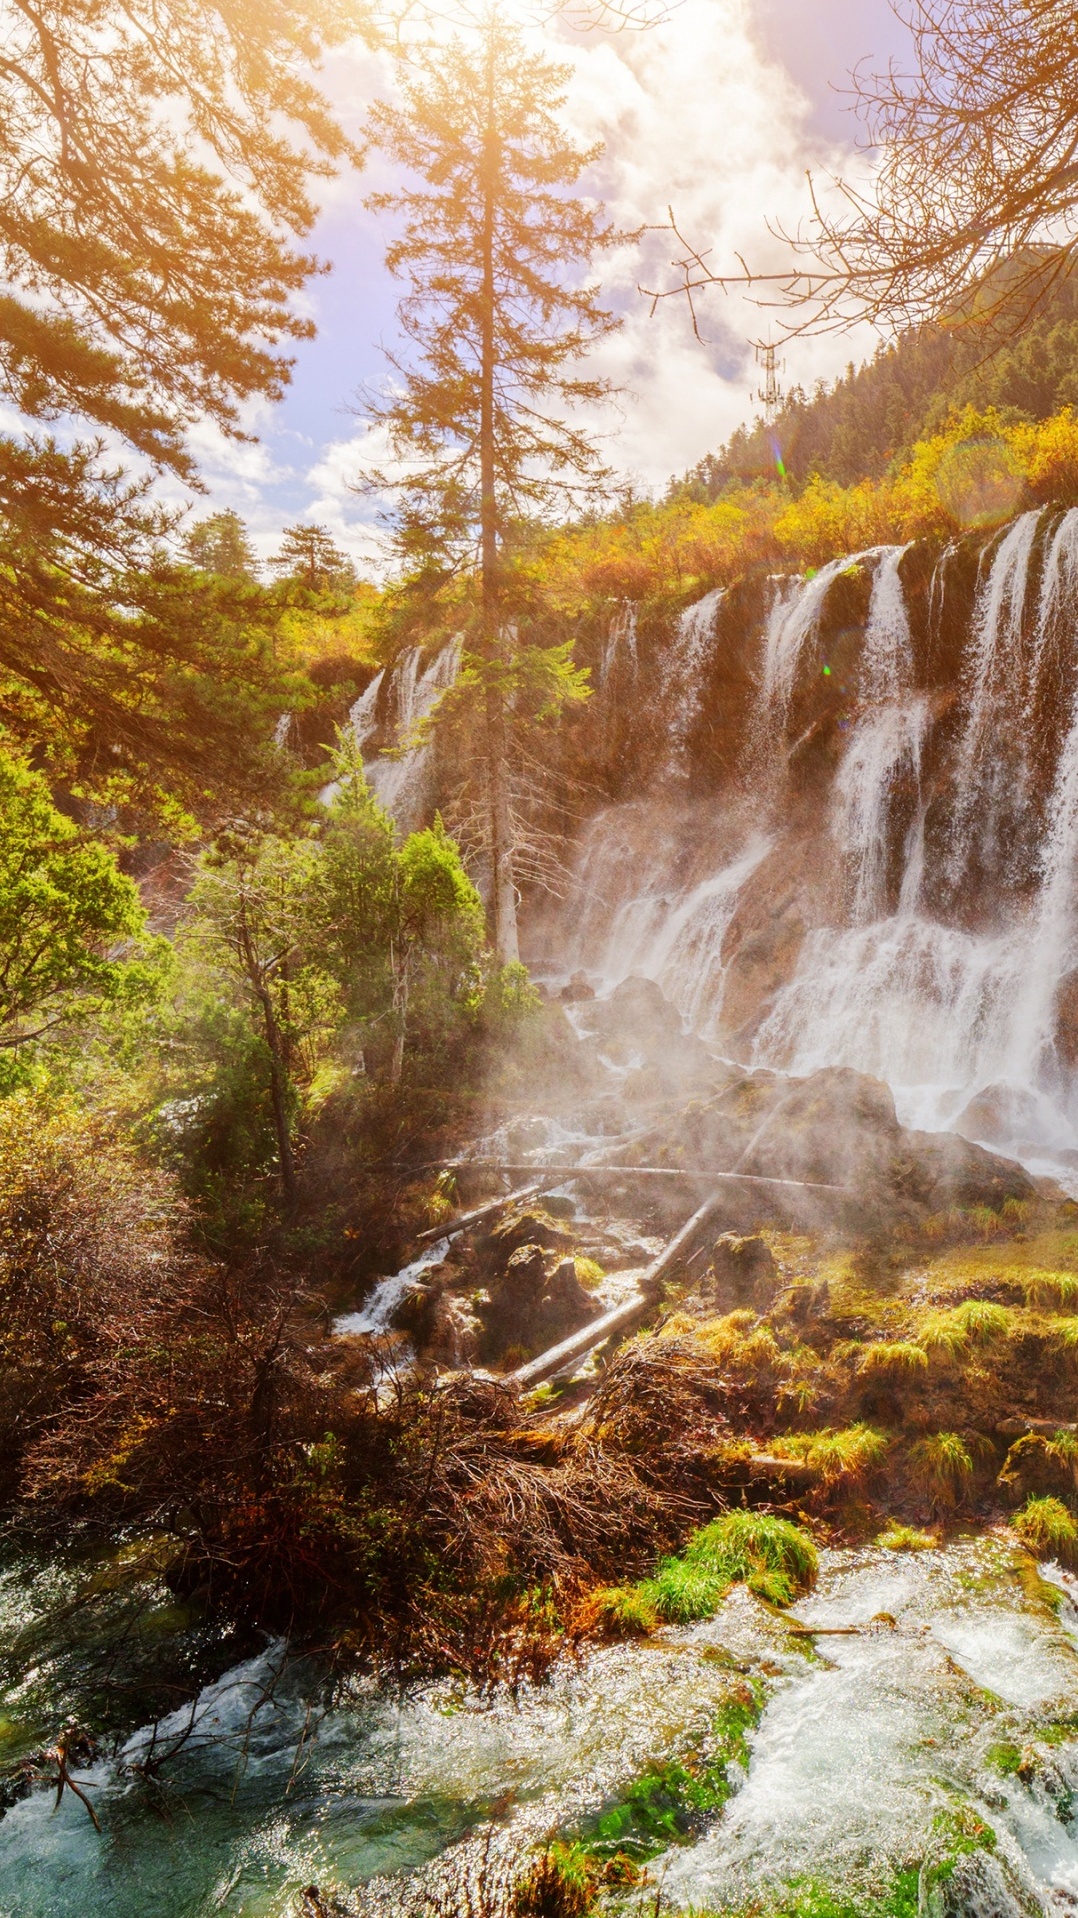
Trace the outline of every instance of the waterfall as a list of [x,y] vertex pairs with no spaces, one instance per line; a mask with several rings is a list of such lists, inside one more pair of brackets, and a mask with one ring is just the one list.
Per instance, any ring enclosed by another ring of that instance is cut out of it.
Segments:
[[[445,691],[455,683],[460,667],[462,640],[451,640],[424,669],[420,647],[406,649],[391,668],[382,669],[355,702],[349,714],[349,728],[363,758],[366,777],[379,802],[406,832],[421,824],[427,806],[431,751],[429,743],[408,744],[409,736],[424,718],[428,717]],[[334,781],[319,795],[323,804],[330,804],[339,787]]]
[[574,948],[574,962],[594,972],[606,992],[634,973],[654,979],[692,1027],[710,1034],[720,1018],[724,972],[723,943],[744,884],[766,855],[770,842],[757,833],[739,855],[694,880],[676,845],[676,825],[647,804],[631,803],[600,814],[586,833],[577,876],[577,894],[582,906]]
[[675,637],[664,666],[663,681],[663,703],[667,716],[667,748],[664,769],[668,776],[684,777],[688,771],[687,750],[690,731],[699,711],[702,694],[702,671],[709,647],[714,637],[717,614],[725,594],[720,590],[715,590],[680,613]]
[[[980,560],[969,610],[963,550],[948,547],[932,573],[910,560],[921,598],[906,594],[906,547],[877,547],[830,563],[808,580],[772,580],[741,643],[756,652],[741,719],[705,702],[737,695],[708,689],[707,665],[721,599],[716,593],[681,615],[652,671],[666,741],[656,782],[631,801],[597,815],[581,837],[566,953],[606,990],[635,971],[656,979],[696,1032],[720,1050],[736,1041],[722,1020],[732,964],[738,965],[735,1018],[754,1065],[801,1072],[846,1065],[888,1081],[906,1123],[960,1127],[1078,1185],[1078,1093],[1072,1067],[1078,1032],[1057,1038],[1061,984],[1078,975],[1078,509],[1057,515],[1028,511],[991,539]],[[739,731],[745,746],[741,777],[711,772],[713,798],[702,799],[695,743],[699,721]],[[809,784],[785,792],[774,770],[789,763],[787,724],[797,689],[800,737],[819,741]],[[869,602],[858,629],[833,588],[853,567],[872,572]],[[841,682],[803,671],[807,648],[842,658]],[[691,775],[694,800],[678,797]]]

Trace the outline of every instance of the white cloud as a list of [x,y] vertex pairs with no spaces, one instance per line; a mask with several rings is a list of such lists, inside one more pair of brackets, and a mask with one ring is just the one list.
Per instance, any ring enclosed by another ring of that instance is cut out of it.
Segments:
[[[644,33],[566,38],[554,51],[572,66],[567,113],[579,137],[606,143],[591,184],[621,228],[656,227],[672,204],[683,234],[708,253],[715,270],[735,268],[739,251],[758,269],[779,270],[789,257],[768,224],[796,228],[809,211],[805,169],[862,171],[864,163],[846,149],[827,148],[809,129],[810,104],[754,31],[754,0],[683,0],[664,23]],[[318,519],[365,566],[377,550],[377,504],[350,491],[365,464],[377,463],[378,436],[357,423],[342,436],[338,415],[363,383],[383,380],[376,336],[392,339],[392,288],[382,266],[384,230],[362,203],[367,193],[392,182],[377,156],[361,179],[348,170],[323,190],[325,216],[314,246],[337,257],[333,281],[314,281],[308,296],[322,327],[318,342],[301,350],[295,391],[278,413],[259,412],[260,448],[234,447],[209,434],[198,441],[213,505],[233,505],[249,520],[259,551],[272,552],[284,523]],[[604,287],[623,327],[596,355],[595,368],[624,389],[620,408],[595,421],[610,465],[645,487],[659,487],[721,444],[754,411],[759,375],[750,345],[776,322],[744,293],[707,292],[699,306],[701,344],[681,303],[670,299],[651,317],[638,286],[672,284],[672,235],[652,231],[599,262]],[[349,133],[358,132],[367,103],[393,86],[386,60],[357,45],[335,54],[322,77]],[[876,338],[865,328],[860,334],[798,341],[786,349],[786,383],[811,386],[871,352]]]

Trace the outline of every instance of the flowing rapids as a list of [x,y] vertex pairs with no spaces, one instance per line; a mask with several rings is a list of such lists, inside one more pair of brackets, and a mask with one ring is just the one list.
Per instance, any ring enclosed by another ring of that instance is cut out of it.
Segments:
[[[655,979],[701,1037],[751,1064],[804,1074],[826,1065],[849,1066],[890,1082],[904,1124],[959,1130],[1073,1186],[1078,1165],[1076,863],[1078,859],[1078,511],[1024,514],[984,549],[971,586],[955,585],[955,553],[943,553],[927,586],[911,578],[910,548],[877,548],[825,567],[807,580],[773,580],[754,639],[722,625],[722,596],[713,594],[683,616],[658,687],[665,749],[645,782],[592,817],[580,840],[573,897],[560,950],[603,993],[634,972]],[[731,700],[729,656],[733,645],[748,649],[751,688],[742,698],[740,770],[716,780],[706,769],[709,740]],[[713,676],[710,716],[701,685]]]
[[[1078,1682],[1078,1617],[1067,1591],[1033,1580],[1006,1545],[990,1537],[908,1556],[878,1550],[826,1553],[816,1594],[793,1609],[798,1621],[850,1634],[795,1638],[788,1622],[736,1587],[712,1621],[566,1660],[549,1685],[489,1704],[447,1683],[398,1701],[372,1690],[312,1709],[318,1675],[273,1644],[202,1690],[194,1702],[122,1742],[117,1753],[74,1775],[98,1810],[100,1835],[76,1799],[37,1792],[15,1804],[0,1824],[0,1909],[7,1918],[133,1918],[284,1914],[304,1884],[352,1897],[355,1909],[391,1912],[433,1878],[459,1882],[494,1824],[497,1847],[511,1855],[554,1832],[588,1830],[648,1769],[706,1745],[733,1684],[754,1686],[763,1711],[749,1738],[749,1767],[730,1761],[734,1796],[692,1836],[649,1866],[669,1911],[737,1906],[807,1879],[857,1897],[879,1894],[930,1852],[941,1824],[971,1808],[995,1836],[995,1852],[1018,1889],[1047,1909],[1071,1910],[1078,1891],[1078,1846],[1070,1816],[1078,1766],[1074,1705]],[[9,1745],[36,1672],[3,1701]],[[9,1628],[26,1623],[26,1602],[11,1579],[3,1588]],[[137,1765],[172,1749],[174,1756],[149,1786]],[[1015,1771],[999,1755],[1028,1748],[1042,1754]]]

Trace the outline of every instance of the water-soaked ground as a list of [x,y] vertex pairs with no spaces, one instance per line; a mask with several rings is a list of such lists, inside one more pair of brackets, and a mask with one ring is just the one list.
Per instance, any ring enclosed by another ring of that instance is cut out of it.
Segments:
[[[502,1849],[582,1828],[650,1764],[704,1748],[733,1688],[754,1684],[763,1704],[746,1771],[731,1763],[735,1792],[723,1812],[648,1867],[668,1910],[728,1907],[806,1879],[866,1902],[924,1856],[941,1821],[966,1805],[997,1833],[997,1853],[1048,1910],[1071,1910],[1078,1895],[1078,1842],[1069,1816],[1078,1767],[1078,1615],[1066,1590],[1044,1586],[1005,1542],[986,1537],[916,1554],[826,1552],[816,1593],[793,1609],[806,1625],[861,1629],[798,1641],[786,1620],[736,1588],[712,1621],[567,1660],[550,1685],[489,1703],[445,1683],[397,1700],[367,1689],[327,1711],[309,1705],[315,1675],[269,1646],[156,1727],[124,1740],[116,1756],[75,1774],[98,1810],[100,1834],[75,1798],[38,1790],[9,1809],[0,1826],[0,1910],[6,1918],[207,1918],[210,1913],[283,1915],[312,1880],[364,1910],[398,1906],[430,1870],[462,1874],[496,1814]],[[151,1751],[178,1750],[152,1787],[135,1769]],[[8,1628],[24,1601],[7,1585]],[[1,1707],[17,1723],[19,1689]]]

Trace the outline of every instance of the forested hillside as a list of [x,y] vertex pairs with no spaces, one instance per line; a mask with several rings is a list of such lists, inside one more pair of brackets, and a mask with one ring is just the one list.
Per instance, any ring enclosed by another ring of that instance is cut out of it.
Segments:
[[977,310],[957,315],[952,323],[927,325],[881,347],[872,361],[848,371],[829,388],[822,381],[810,395],[797,385],[790,389],[771,429],[761,419],[738,429],[718,453],[707,456],[670,490],[703,502],[714,501],[729,485],[774,475],[779,460],[795,488],[815,474],[845,485],[880,476],[908,455],[915,442],[937,432],[950,414],[971,407],[980,410],[991,407],[1028,420],[1040,420],[1078,400],[1078,281],[1069,273],[1044,290],[1032,311],[1028,310],[1039,289],[1025,287],[1017,297],[984,313]]

